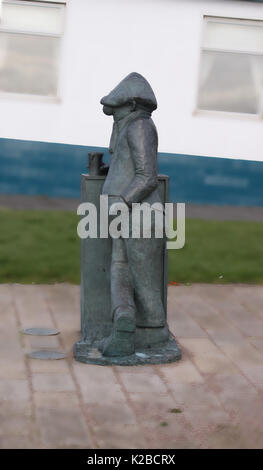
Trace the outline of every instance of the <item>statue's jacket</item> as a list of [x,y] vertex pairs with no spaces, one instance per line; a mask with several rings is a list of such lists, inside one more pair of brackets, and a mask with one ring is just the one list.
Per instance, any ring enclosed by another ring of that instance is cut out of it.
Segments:
[[[130,208],[133,203],[147,203],[155,206],[159,205],[158,213],[151,212],[151,218],[141,216],[140,221],[135,217],[129,217],[129,228],[128,237],[123,233],[119,239],[112,239],[111,280],[111,297],[112,311],[119,306],[136,304],[136,326],[145,328],[164,327],[166,322],[162,293],[163,283],[161,267],[163,263],[164,245],[164,237],[155,237],[156,222],[163,231],[163,222],[159,215],[163,216],[163,210],[158,189],[157,156],[158,140],[156,128],[151,118],[151,112],[157,108],[156,98],[148,82],[140,74],[132,73],[125,78],[112,92],[101,100],[102,105],[112,107],[120,107],[130,102],[137,107],[122,119],[114,123],[109,150],[112,155],[108,174],[105,181],[102,192],[109,196],[109,205],[125,201]],[[134,236],[133,228],[138,229],[139,236]],[[145,224],[147,236],[144,235]],[[129,267],[128,275],[126,263]],[[164,335],[168,330],[164,328]]]
[[129,207],[134,203],[141,203],[145,202],[151,204],[161,201],[158,190],[157,157],[158,138],[156,129],[151,117],[151,113],[143,110],[138,110],[131,113],[127,116],[119,121],[114,123],[110,146],[111,160],[108,174],[103,187],[102,193],[109,195],[109,204],[111,199],[110,196],[119,197],[124,200]]

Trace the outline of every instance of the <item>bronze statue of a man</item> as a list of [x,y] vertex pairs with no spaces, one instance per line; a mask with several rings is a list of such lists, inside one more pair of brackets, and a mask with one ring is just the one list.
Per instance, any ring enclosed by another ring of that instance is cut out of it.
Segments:
[[[103,188],[103,194],[108,195],[109,207],[116,201],[124,202],[130,209],[133,203],[161,203],[158,187],[157,168],[157,152],[158,140],[156,128],[151,118],[151,114],[157,107],[157,102],[151,87],[144,77],[137,73],[131,73],[115,88],[106,96],[101,99],[104,113],[113,116],[114,122],[110,145],[111,160],[109,170]],[[144,329],[145,335],[145,347],[147,347],[147,339],[157,341],[164,342],[168,339],[169,333],[167,326],[161,291],[161,268],[164,239],[154,237],[154,221],[152,219],[151,238],[124,238],[112,239],[111,280],[111,303],[113,327],[112,334],[101,343],[100,350],[104,356],[125,356],[133,354],[135,350],[135,329]]]

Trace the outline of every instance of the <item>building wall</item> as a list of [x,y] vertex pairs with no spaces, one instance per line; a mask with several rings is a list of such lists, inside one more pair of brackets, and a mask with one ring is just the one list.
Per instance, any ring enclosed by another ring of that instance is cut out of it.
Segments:
[[[108,161],[109,157],[107,149],[86,146],[5,139],[0,139],[0,193],[4,194],[45,195],[52,197],[63,197],[80,198],[80,174],[87,172],[88,151],[104,151],[104,161]],[[263,163],[242,160],[218,158],[210,158],[199,156],[159,153],[159,173],[170,175],[170,200],[174,202],[180,202],[206,204],[228,205],[263,206],[263,193],[262,189],[263,173]]]
[[171,176],[171,200],[205,204],[230,204],[263,206],[263,136],[261,119],[223,115],[208,115],[195,113],[195,106],[199,67],[203,14],[210,15],[257,19],[263,19],[263,5],[255,2],[239,1],[196,0],[67,0],[65,28],[62,50],[59,99],[50,102],[31,97],[0,96],[1,113],[0,138],[0,194],[41,194],[60,197],[79,197],[80,173],[86,172],[88,150],[104,150],[107,159],[107,149],[113,121],[103,114],[99,102],[101,97],[106,94],[125,76],[132,71],[140,72],[149,80],[156,94],[159,106],[153,117],[159,131],[159,172]]
[[153,116],[159,131],[159,151],[174,154],[187,154],[201,156],[256,160],[263,161],[263,143],[262,120],[257,118],[201,115],[195,113],[195,106],[198,76],[203,14],[233,17],[263,19],[263,6],[256,2],[239,1],[167,0],[68,0],[63,44],[60,80],[60,99],[51,103],[27,97],[16,98],[0,97],[1,107],[1,118],[0,137],[5,138],[93,146],[108,146],[111,128],[111,120],[102,114],[99,99],[107,93],[127,74],[132,71],[143,73],[152,85],[158,99],[159,107]]

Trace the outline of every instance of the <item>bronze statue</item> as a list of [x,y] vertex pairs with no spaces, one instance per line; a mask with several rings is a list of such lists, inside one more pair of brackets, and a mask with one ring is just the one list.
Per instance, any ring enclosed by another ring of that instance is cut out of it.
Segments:
[[[113,115],[114,122],[110,145],[111,161],[109,171],[103,187],[103,193],[108,195],[110,208],[111,201],[116,202],[116,196],[130,207],[134,203],[140,203],[147,202],[151,204],[161,201],[158,190],[157,159],[157,152],[158,140],[156,128],[151,118],[151,112],[157,108],[157,102],[154,94],[148,82],[139,73],[131,73],[108,95],[102,98],[103,112],[107,115]],[[161,263],[162,249],[162,240],[153,238],[147,239],[120,238],[112,240],[111,283],[111,302],[113,325],[113,331],[110,337],[103,343],[102,349],[103,355],[125,355],[134,353],[135,348],[134,341],[135,328],[162,328],[162,337],[168,336],[164,309],[161,297],[161,280],[159,267]]]
[[[168,328],[166,320],[166,295],[167,283],[166,272],[165,237],[155,238],[155,219],[153,211],[150,222],[150,238],[139,237],[133,238],[130,223],[128,238],[112,238],[110,260],[110,334],[96,335],[91,338],[85,311],[84,315],[85,331],[83,340],[75,344],[75,358],[86,362],[131,364],[165,362],[180,359],[180,351]],[[157,158],[158,138],[156,128],[151,118],[151,114],[157,107],[157,102],[152,88],[143,76],[137,73],[131,73],[125,78],[106,96],[101,99],[104,114],[113,116],[114,121],[110,144],[111,159],[107,175],[101,193],[108,196],[109,209],[117,202],[123,202],[132,213],[132,203],[164,204],[166,195],[160,196],[157,167]],[[90,167],[97,167],[99,175],[105,174],[105,166],[102,162],[101,154],[98,154],[98,163],[94,162],[94,153],[90,158]],[[99,348],[93,361],[89,348]]]

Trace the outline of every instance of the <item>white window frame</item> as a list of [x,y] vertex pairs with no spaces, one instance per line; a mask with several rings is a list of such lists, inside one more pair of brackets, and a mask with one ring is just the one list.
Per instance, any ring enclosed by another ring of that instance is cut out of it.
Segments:
[[[59,53],[60,51],[60,61],[61,63],[62,50],[62,41],[64,34],[65,13],[66,1],[54,0],[44,1],[46,0],[2,0],[2,4],[25,5],[31,4],[35,7],[44,8],[52,8],[63,9],[63,23],[62,28],[60,34],[41,32],[26,30],[21,30],[2,27],[0,22],[0,34],[2,32],[20,34],[26,34],[38,36],[46,36],[60,38]],[[61,103],[61,64],[59,62],[58,67],[57,92],[56,96],[51,96],[41,95],[26,93],[20,93],[0,91],[0,99],[6,100],[35,101],[57,103]]]
[[216,110],[207,110],[198,108],[198,103],[200,84],[200,74],[201,70],[203,53],[204,51],[232,53],[239,54],[247,54],[252,55],[263,56],[263,51],[262,53],[245,50],[235,50],[219,48],[211,48],[203,46],[204,33],[206,26],[207,22],[212,22],[226,24],[238,24],[243,25],[254,26],[258,21],[258,26],[263,27],[263,19],[253,19],[229,17],[225,16],[220,16],[204,14],[203,16],[202,14],[201,43],[199,61],[197,89],[195,103],[195,107],[192,115],[204,115],[208,116],[227,117],[256,120],[263,120],[263,96],[261,102],[259,106],[260,110],[258,114],[243,113],[237,112],[224,111]]

